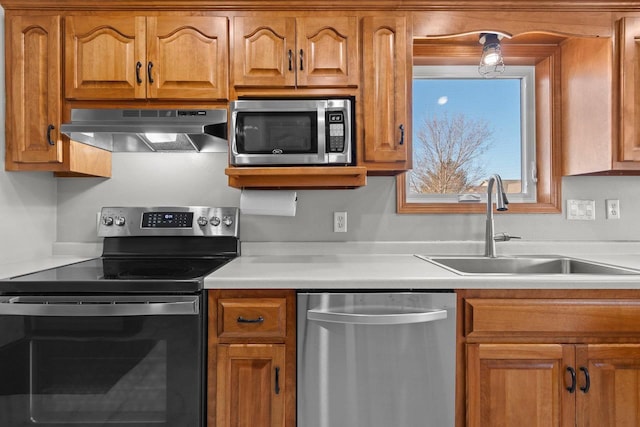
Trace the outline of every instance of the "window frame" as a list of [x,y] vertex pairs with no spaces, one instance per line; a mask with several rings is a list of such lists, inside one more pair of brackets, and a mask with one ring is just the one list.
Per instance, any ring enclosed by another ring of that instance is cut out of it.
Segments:
[[[535,153],[537,178],[536,203],[510,203],[508,213],[561,213],[561,94],[560,47],[556,45],[532,46],[513,44],[503,48],[505,63],[515,65],[533,65],[535,69]],[[461,45],[451,49],[452,44],[448,42],[446,50],[439,41],[423,40],[414,40],[413,53],[413,65],[477,65],[475,61],[479,58],[477,47]],[[407,173],[396,176],[397,214],[431,214],[482,213],[486,211],[486,203],[408,203],[407,198]]]
[[[502,75],[492,79],[520,79],[520,102],[521,114],[520,151],[521,185],[522,191],[518,193],[509,193],[509,203],[535,203],[537,195],[535,191],[537,183],[536,173],[535,146],[535,67],[524,65],[508,66]],[[435,80],[440,79],[453,80],[475,79],[483,81],[483,77],[479,75],[477,65],[472,66],[462,65],[413,65],[413,78]],[[417,194],[409,192],[409,183],[406,179],[407,203],[461,203],[460,197],[470,193],[426,194]],[[478,203],[486,203],[486,193],[478,194]],[[491,174],[500,171],[487,171]]]

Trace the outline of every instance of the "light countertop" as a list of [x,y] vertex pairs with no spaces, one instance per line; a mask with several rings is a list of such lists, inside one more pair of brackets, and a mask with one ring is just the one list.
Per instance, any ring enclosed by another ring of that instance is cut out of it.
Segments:
[[[640,275],[587,275],[573,274],[541,275],[460,275],[419,258],[414,255],[476,255],[482,252],[483,242],[267,242],[243,243],[241,255],[207,277],[204,284],[207,289],[273,289],[278,288],[301,289],[399,289],[514,289],[640,289]],[[567,256],[631,268],[640,269],[640,242],[509,242],[498,245],[498,255],[553,255]],[[99,256],[101,249],[95,244],[69,243],[55,243],[52,257],[0,265],[0,279],[81,261]]]
[[[410,254],[341,254],[337,255],[258,255],[240,256],[205,278],[205,288],[250,289],[275,288],[304,289],[353,289],[357,290],[372,289],[479,289],[483,288],[506,289],[640,289],[640,275],[591,275],[571,274],[543,275],[526,274],[520,275],[459,275]],[[609,258],[615,258],[615,264],[633,268],[640,268],[640,255],[629,254],[625,256],[592,255],[589,260],[608,263],[613,263]]]

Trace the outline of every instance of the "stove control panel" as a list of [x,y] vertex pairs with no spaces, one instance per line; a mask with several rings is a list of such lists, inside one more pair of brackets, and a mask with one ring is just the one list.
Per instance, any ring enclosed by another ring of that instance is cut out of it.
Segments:
[[234,207],[220,207],[184,206],[182,207],[103,207],[100,214],[100,219],[98,227],[98,237],[152,236],[226,236],[239,237],[239,209]]

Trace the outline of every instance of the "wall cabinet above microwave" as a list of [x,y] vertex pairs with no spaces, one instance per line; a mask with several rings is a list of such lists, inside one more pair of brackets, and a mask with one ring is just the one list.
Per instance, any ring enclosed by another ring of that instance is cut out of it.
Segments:
[[143,99],[212,100],[228,98],[228,21],[226,17],[212,16],[129,16],[95,15],[69,15],[65,19],[65,98],[72,100],[126,100]]
[[280,15],[250,16],[234,17],[234,34],[233,86],[241,87],[357,87],[359,82],[358,39],[358,19],[354,16],[306,17],[284,17]]

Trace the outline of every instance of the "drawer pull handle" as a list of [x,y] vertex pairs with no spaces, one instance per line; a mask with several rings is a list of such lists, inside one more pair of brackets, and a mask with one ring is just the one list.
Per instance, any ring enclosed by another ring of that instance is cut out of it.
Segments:
[[571,377],[571,385],[567,387],[565,389],[571,393],[574,393],[576,389],[576,373],[575,369],[571,367],[567,367],[566,370],[570,373]]
[[254,319],[247,319],[241,316],[240,315],[237,319],[237,322],[240,323],[262,323],[264,322],[264,318],[261,316],[258,317]]
[[142,82],[142,80],[140,76],[140,69],[142,68],[142,64],[139,60],[136,64],[136,80],[139,86]]
[[275,393],[277,396],[280,392],[279,377],[280,369],[279,367],[275,367]]
[[589,391],[590,387],[590,377],[588,369],[584,367],[580,367],[579,370],[584,373],[585,377],[585,385],[580,387],[581,391],[586,394]]
[[52,140],[52,136],[51,134],[54,129],[55,131],[55,127],[51,124],[49,124],[47,128],[47,132],[46,135],[48,144],[52,146],[55,145],[55,141]]

